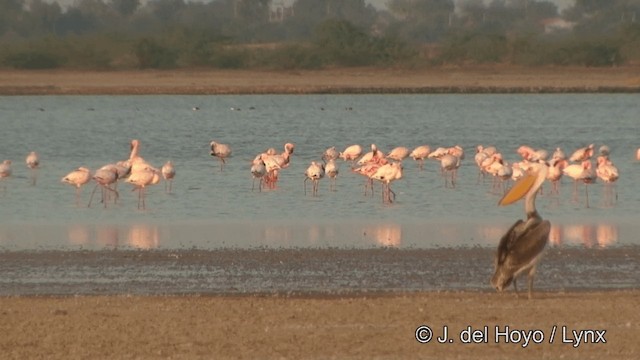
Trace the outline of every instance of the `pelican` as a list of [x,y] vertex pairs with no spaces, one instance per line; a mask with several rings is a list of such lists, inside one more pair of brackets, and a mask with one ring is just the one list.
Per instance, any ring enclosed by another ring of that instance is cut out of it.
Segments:
[[542,163],[533,163],[527,174],[518,181],[504,196],[499,202],[500,206],[510,205],[525,196],[525,211],[527,216],[526,220],[517,220],[500,240],[495,260],[495,272],[491,280],[491,285],[501,292],[513,282],[515,293],[518,294],[516,282],[517,277],[523,273],[528,271],[528,297],[532,297],[533,280],[537,264],[548,241],[551,226],[549,220],[543,220],[537,211],[535,205],[536,196],[547,176],[547,166]]

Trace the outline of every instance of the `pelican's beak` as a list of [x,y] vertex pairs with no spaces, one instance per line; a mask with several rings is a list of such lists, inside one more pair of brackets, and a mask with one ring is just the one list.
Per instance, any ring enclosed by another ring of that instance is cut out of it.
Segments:
[[537,176],[537,172],[533,171],[529,171],[529,172],[517,181],[513,186],[503,197],[498,204],[500,206],[510,205],[523,197],[527,194],[532,187],[536,180]]

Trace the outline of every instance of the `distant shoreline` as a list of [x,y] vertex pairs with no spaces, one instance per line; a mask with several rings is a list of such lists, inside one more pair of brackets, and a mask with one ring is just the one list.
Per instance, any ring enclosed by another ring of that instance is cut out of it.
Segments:
[[206,70],[82,71],[57,70],[35,71],[0,70],[0,95],[162,95],[293,94],[375,94],[520,93],[640,93],[640,65],[615,68],[598,68],[552,67],[532,68],[489,66],[484,67],[460,68],[455,67],[412,70],[400,69],[350,68],[311,71]]

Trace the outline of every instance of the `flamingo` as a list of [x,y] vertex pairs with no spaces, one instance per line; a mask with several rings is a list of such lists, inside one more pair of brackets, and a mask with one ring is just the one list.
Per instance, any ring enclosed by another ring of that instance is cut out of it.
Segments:
[[569,160],[572,162],[581,162],[587,160],[588,160],[593,156],[594,144],[590,144],[589,146],[582,148],[578,149],[570,156]]
[[640,161],[640,148],[638,148],[636,152],[636,160],[639,161]]
[[566,158],[566,156],[563,150],[559,147],[557,147],[552,156],[552,159],[565,160]]
[[447,177],[447,173],[451,173],[451,182],[452,188],[455,188],[455,182],[457,170],[460,165],[460,158],[451,154],[445,154],[440,158],[442,174],[443,174],[445,181],[445,188],[448,187]]
[[325,174],[325,170],[323,164],[312,161],[310,165],[305,172],[305,177],[304,184],[305,196],[306,194],[306,180],[312,180],[313,184],[312,191],[312,196],[317,196],[318,190],[319,180],[323,178]]
[[492,286],[501,292],[513,282],[515,293],[518,294],[516,282],[517,277],[524,272],[528,272],[528,295],[531,300],[533,288],[533,280],[537,264],[548,241],[551,227],[550,222],[542,219],[535,206],[536,195],[547,175],[547,166],[539,161],[532,164],[528,173],[515,184],[499,202],[500,206],[508,205],[525,197],[525,212],[527,217],[525,221],[518,219],[501,239],[499,243],[495,260],[495,271],[491,281]]
[[255,160],[254,161],[250,170],[253,177],[252,187],[252,191],[254,190],[255,182],[256,179],[259,179],[259,191],[261,191],[264,177],[267,172],[267,170],[264,162],[261,157],[260,157]]
[[596,181],[596,176],[592,168],[591,160],[585,160],[580,164],[574,164],[567,166],[563,169],[563,174],[568,176],[574,179],[574,200],[577,200],[577,190],[578,182],[581,181],[585,184],[586,207],[589,207],[588,192],[587,186],[592,183]]
[[427,156],[430,159],[440,160],[442,157],[448,153],[448,149],[443,147],[438,147]]
[[276,154],[275,149],[271,148],[265,153],[258,155],[264,162],[266,167],[267,173],[264,178],[264,181],[273,189],[278,180],[279,170],[283,169],[288,167],[290,163],[290,158],[294,151],[295,145],[291,143],[286,143],[284,146],[284,151],[280,154]]
[[400,146],[391,150],[386,156],[388,158],[394,160],[398,162],[401,162],[410,155],[411,151],[407,148],[402,146]]
[[[12,175],[12,170],[11,166],[12,162],[11,160],[4,160],[0,165],[0,180],[4,180],[8,178]],[[7,191],[6,190],[6,185],[3,185],[3,192]]]
[[119,197],[119,193],[114,189],[110,187],[111,184],[115,184],[118,178],[117,170],[114,165],[109,164],[97,170],[94,174],[92,178],[96,181],[96,185],[93,190],[88,205],[90,207],[94,194],[98,186],[102,186],[102,201],[106,209],[107,206],[107,200],[109,192],[113,192],[115,196],[114,202],[116,202]]
[[419,170],[423,170],[424,163],[424,159],[427,158],[430,153],[430,147],[427,145],[422,145],[417,147],[408,155],[413,159],[418,162]]
[[134,172],[132,172],[126,181],[134,186],[134,191],[137,190],[138,192],[138,209],[141,209],[141,203],[142,205],[142,209],[146,209],[145,197],[146,189],[148,186],[157,184],[160,180],[160,176],[155,168],[147,167],[147,168],[140,169]]
[[377,146],[375,144],[371,144],[371,151],[367,153],[360,158],[357,163],[359,165],[363,165],[370,162],[378,162],[385,157],[383,153],[382,152],[378,150]]
[[216,141],[211,141],[210,146],[211,151],[210,155],[218,158],[221,162],[220,167],[221,172],[226,163],[225,158],[230,157],[232,152],[230,147],[226,144],[217,143]]
[[563,170],[568,164],[566,160],[558,158],[553,158],[549,166],[547,174],[547,178],[552,184],[551,194],[556,193],[554,194],[559,194],[559,184],[563,174]]
[[30,170],[31,174],[31,185],[35,186],[36,184],[37,170],[39,166],[39,158],[38,154],[34,151],[31,151],[27,156],[25,160],[27,166]]
[[170,159],[162,166],[161,171],[161,173],[165,182],[165,192],[170,193],[171,193],[172,189],[172,184],[174,177],[175,179],[176,171]]
[[364,188],[364,195],[367,196],[367,189],[371,187],[371,192],[373,196],[373,181],[372,177],[376,172],[382,165],[379,163],[372,162],[374,163],[368,163],[352,170],[354,172],[363,176],[367,178]]
[[596,173],[597,177],[603,181],[605,188],[605,199],[607,204],[611,202],[612,190],[615,194],[615,198],[617,201],[617,191],[612,187],[614,183],[618,180],[619,176],[619,172],[617,167],[609,160],[599,156],[596,168]]
[[334,159],[330,159],[325,165],[325,172],[327,176],[328,176],[330,180],[330,184],[329,189],[333,191],[337,190],[336,189],[336,182],[337,176],[339,173],[339,166],[335,161]]
[[339,158],[340,154],[336,149],[335,146],[334,146],[326,149],[323,154],[322,159],[326,161],[333,160],[335,160]]
[[344,150],[344,151],[339,154],[339,157],[343,159],[345,161],[351,161],[353,164],[357,158],[361,156],[362,152],[363,151],[361,146],[357,144],[349,146]]
[[91,179],[91,173],[89,169],[85,167],[79,167],[79,168],[69,173],[60,180],[63,182],[72,185],[76,187],[76,205],[79,205],[80,195],[81,190],[82,186],[89,182]]
[[[403,175],[402,171],[402,167],[401,163],[397,162],[390,162],[386,164],[381,166],[377,170],[371,177],[371,178],[382,182],[383,186],[382,197],[383,195],[383,203],[392,203],[395,199],[396,195],[390,187],[391,182],[401,179]],[[391,195],[394,195],[392,200]]]

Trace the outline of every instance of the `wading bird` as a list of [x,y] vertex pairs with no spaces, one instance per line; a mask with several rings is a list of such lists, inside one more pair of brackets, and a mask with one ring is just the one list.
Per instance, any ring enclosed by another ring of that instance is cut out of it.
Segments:
[[171,161],[169,160],[162,166],[161,171],[163,178],[165,181],[165,192],[170,193],[172,192],[172,184],[174,177],[175,179],[176,172],[174,167]]
[[549,221],[543,220],[537,211],[535,205],[536,196],[547,175],[547,166],[542,163],[533,163],[525,176],[521,178],[499,202],[500,206],[510,205],[525,196],[525,204],[526,220],[517,220],[500,240],[495,260],[495,272],[491,280],[492,286],[501,292],[512,283],[517,296],[518,293],[516,282],[517,277],[523,273],[528,272],[528,296],[532,298],[533,281],[537,264],[548,241],[551,226]]
[[225,159],[231,155],[231,149],[228,144],[223,144],[213,141],[210,143],[210,147],[211,151],[210,155],[216,157],[220,160],[221,164],[220,165],[220,170],[222,171],[225,164],[226,164],[226,160]]
[[323,164],[312,161],[310,165],[305,172],[305,177],[304,184],[305,196],[306,194],[306,180],[312,180],[312,195],[315,196],[318,194],[319,180],[323,178],[325,174],[325,169]]
[[31,185],[36,186],[37,170],[40,162],[39,157],[37,153],[32,151],[27,156],[25,160],[27,166],[30,170],[30,175]]
[[72,185],[76,187],[76,205],[79,205],[80,197],[81,187],[86,184],[91,180],[91,173],[89,169],[85,167],[79,167],[79,168],[71,172],[61,179],[62,182]]

